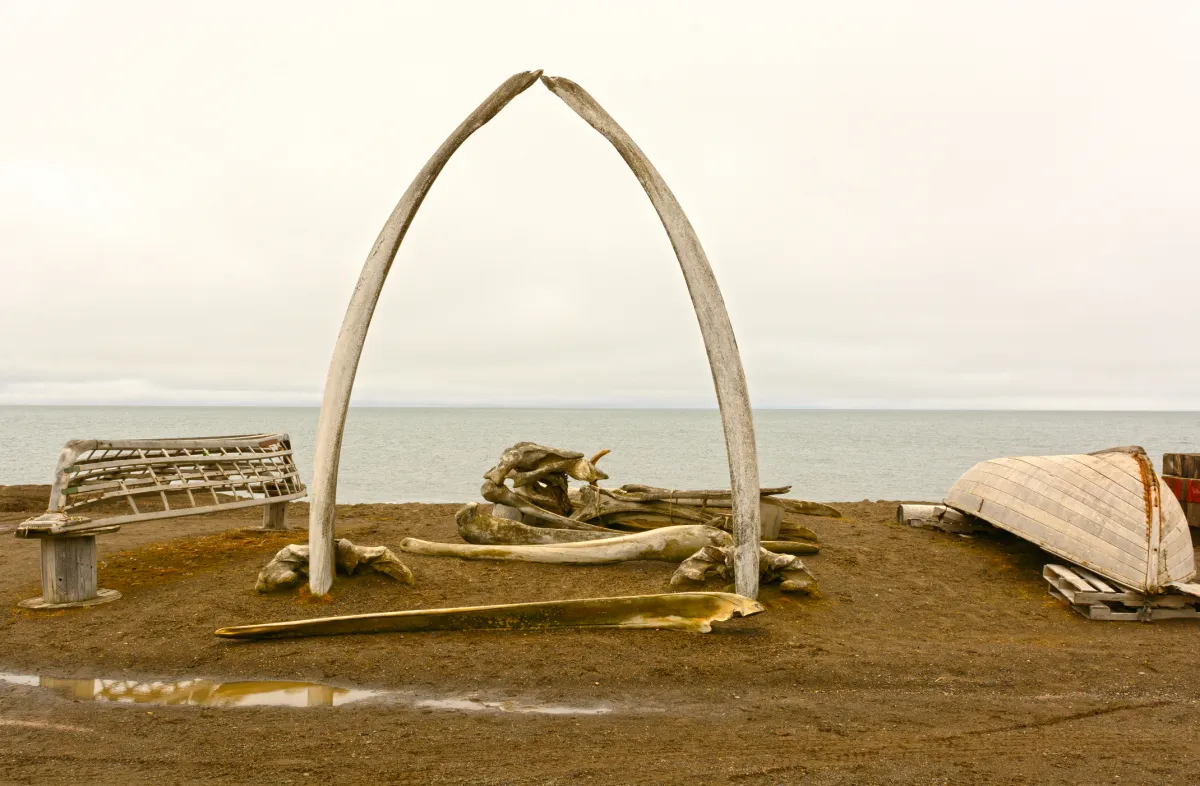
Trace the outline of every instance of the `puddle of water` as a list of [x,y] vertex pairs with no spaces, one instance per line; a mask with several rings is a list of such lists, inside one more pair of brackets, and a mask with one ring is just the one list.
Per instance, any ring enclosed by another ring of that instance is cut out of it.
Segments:
[[421,708],[463,711],[492,711],[557,715],[599,715],[611,713],[612,709],[607,707],[594,707],[590,708],[554,705],[525,704],[513,701],[488,701],[472,698],[451,698],[449,699],[430,699],[418,701],[415,706]]
[[0,682],[46,688],[63,698],[78,701],[86,700],[135,704],[191,705],[236,707],[257,706],[289,706],[294,707],[337,706],[380,696],[382,691],[341,688],[305,682],[260,681],[219,682],[199,679],[168,682],[100,679],[65,679],[0,673]]
[[288,681],[251,681],[221,682],[201,679],[174,681],[146,681],[106,679],[67,679],[0,672],[0,683],[45,688],[67,700],[107,702],[123,704],[189,705],[227,707],[273,706],[290,707],[340,706],[370,699],[387,699],[420,708],[455,711],[482,711],[560,715],[602,715],[614,711],[609,707],[576,707],[561,705],[548,705],[510,700],[492,701],[469,697],[422,699],[397,691],[372,690],[337,687],[313,683]]

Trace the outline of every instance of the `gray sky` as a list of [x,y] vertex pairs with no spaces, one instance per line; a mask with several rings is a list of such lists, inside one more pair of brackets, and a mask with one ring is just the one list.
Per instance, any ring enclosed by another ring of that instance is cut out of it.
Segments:
[[[33,3],[0,3],[0,403],[317,404],[348,295],[381,225],[417,170],[465,115],[511,72],[538,68],[579,81],[610,111],[654,161],[693,221],[724,291],[756,406],[887,407],[1200,408],[1200,160],[1200,2],[565,3]],[[358,404],[712,406],[715,400],[698,330],[670,244],[636,181],[607,142],[536,84],[464,145],[438,180],[402,246],[372,326],[355,390]]]

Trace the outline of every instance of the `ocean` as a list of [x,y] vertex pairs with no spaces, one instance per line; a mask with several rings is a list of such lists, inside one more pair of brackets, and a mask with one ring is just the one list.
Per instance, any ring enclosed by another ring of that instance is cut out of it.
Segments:
[[[762,485],[792,485],[790,496],[817,501],[900,500],[940,500],[951,483],[975,462],[999,456],[1080,453],[1131,443],[1144,446],[1160,469],[1162,452],[1200,452],[1200,412],[1161,412],[761,410],[754,413]],[[639,483],[678,488],[728,488],[729,478],[719,416],[716,410],[351,408],[340,466],[338,502],[458,502],[477,500],[481,478],[508,445],[525,440],[589,454],[607,448],[613,452],[599,464],[612,478],[607,484]],[[290,433],[304,481],[310,483],[317,409],[242,407],[70,407],[0,406],[0,485],[50,483],[60,446],[68,440],[200,436],[281,431]]]

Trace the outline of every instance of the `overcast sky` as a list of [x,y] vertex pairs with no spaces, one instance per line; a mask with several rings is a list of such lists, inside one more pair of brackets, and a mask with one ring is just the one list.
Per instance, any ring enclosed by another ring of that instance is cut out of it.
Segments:
[[[579,81],[611,112],[653,160],[690,216],[721,283],[757,407],[1200,409],[1200,2],[565,3],[48,3],[0,2],[0,403],[317,404],[347,299],[381,225],[417,170],[461,119],[512,72],[538,68]],[[463,145],[432,189],[397,257],[369,335],[355,390],[356,403],[398,405],[715,406],[700,335],[672,249],[647,198],[611,146],[538,84]]]

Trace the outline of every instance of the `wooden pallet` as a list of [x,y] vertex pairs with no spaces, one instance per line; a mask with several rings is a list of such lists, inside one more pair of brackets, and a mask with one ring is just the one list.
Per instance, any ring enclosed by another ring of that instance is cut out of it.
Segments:
[[1200,598],[1186,595],[1146,595],[1112,583],[1081,567],[1055,564],[1046,564],[1042,576],[1047,580],[1049,593],[1054,597],[1067,602],[1071,608],[1088,619],[1126,621],[1149,621],[1173,618],[1189,618],[1200,619]]

